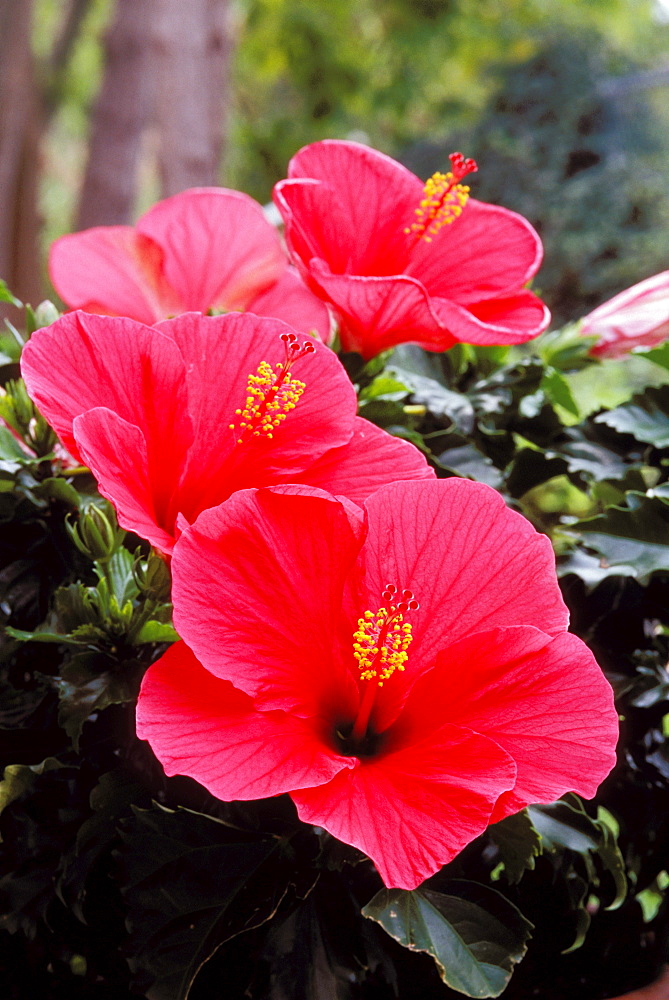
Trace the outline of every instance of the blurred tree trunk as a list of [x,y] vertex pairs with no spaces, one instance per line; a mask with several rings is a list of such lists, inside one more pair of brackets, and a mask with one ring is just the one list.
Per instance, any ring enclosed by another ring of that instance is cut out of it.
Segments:
[[0,0],[0,161],[0,275],[20,298],[36,303],[41,296],[38,244],[39,222],[37,204],[37,187],[39,144],[42,127],[41,99],[37,84],[31,48],[31,36],[33,5],[32,0]]
[[190,187],[217,183],[223,146],[225,97],[229,57],[228,0],[117,0],[115,16],[106,40],[106,67],[103,83],[94,112],[88,162],[79,206],[78,227],[131,223],[134,213],[143,140],[151,127],[157,141],[157,163],[163,197]]
[[218,182],[224,135],[224,102],[229,58],[227,17],[228,9],[227,0],[162,0],[160,17],[154,29],[154,57],[156,61],[156,89],[155,118],[159,135],[158,165],[161,182],[161,193],[165,197],[192,186],[212,185]]
[[93,112],[87,165],[80,199],[77,228],[125,223],[130,221],[133,211],[142,138],[148,120],[151,98],[148,48],[146,44],[147,34],[160,6],[159,0],[117,0],[115,14],[105,40],[106,68],[100,92]]

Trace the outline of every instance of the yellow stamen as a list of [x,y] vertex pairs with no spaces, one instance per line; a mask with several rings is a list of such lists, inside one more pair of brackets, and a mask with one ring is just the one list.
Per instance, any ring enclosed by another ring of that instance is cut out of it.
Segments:
[[408,658],[407,650],[412,640],[412,626],[402,618],[406,612],[417,610],[419,605],[410,589],[401,591],[390,583],[383,591],[383,600],[389,603],[374,613],[368,609],[358,621],[358,627],[353,636],[353,648],[360,672],[360,680],[376,682],[366,687],[351,733],[353,739],[360,740],[366,732],[376,696],[376,692],[395,671],[403,672]]
[[461,215],[469,197],[469,187],[458,182],[467,175],[478,169],[474,160],[465,158],[459,153],[450,154],[452,170],[447,173],[436,172],[427,181],[424,187],[424,196],[415,212],[418,219],[403,231],[407,234],[415,234],[417,238],[430,242],[432,238],[441,228],[452,223]]
[[396,670],[403,671],[408,655],[406,651],[412,640],[411,625],[403,621],[403,616],[393,604],[389,609],[382,607],[374,614],[368,610],[358,621],[358,629],[354,634],[354,656],[358,662],[361,680],[375,680],[380,687]]
[[235,411],[236,416],[242,418],[238,422],[229,424],[231,430],[236,431],[238,445],[249,438],[263,436],[272,440],[275,431],[296,406],[306,387],[305,383],[295,378],[290,370],[294,362],[305,355],[314,351],[313,343],[307,341],[300,347],[294,334],[281,334],[281,340],[285,343],[286,355],[284,362],[278,362],[273,369],[271,364],[264,360],[260,363],[255,374],[249,374],[246,389],[246,398],[243,406]]

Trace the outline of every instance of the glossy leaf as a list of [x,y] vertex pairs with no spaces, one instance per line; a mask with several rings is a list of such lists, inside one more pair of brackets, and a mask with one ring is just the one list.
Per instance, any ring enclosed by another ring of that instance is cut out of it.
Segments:
[[363,915],[378,922],[398,942],[411,950],[427,952],[434,959],[441,977],[448,986],[469,997],[497,997],[505,990],[515,965],[524,957],[532,926],[508,900],[496,891],[473,882],[454,880],[447,883],[445,891],[436,892],[427,888],[409,891],[383,889],[363,909]]
[[499,851],[506,878],[510,884],[517,884],[521,880],[524,872],[535,868],[535,857],[542,853],[542,841],[529,816],[527,810],[523,810],[489,827],[489,834]]
[[215,818],[183,809],[176,812],[156,805],[152,810],[134,809],[134,817],[121,823],[123,844],[120,865],[123,889],[128,908],[137,985],[149,1000],[185,1000],[199,970],[226,938],[250,926],[255,926],[272,913],[277,901],[267,883],[253,885],[253,878],[263,864],[279,849],[280,843],[276,838],[241,834]]

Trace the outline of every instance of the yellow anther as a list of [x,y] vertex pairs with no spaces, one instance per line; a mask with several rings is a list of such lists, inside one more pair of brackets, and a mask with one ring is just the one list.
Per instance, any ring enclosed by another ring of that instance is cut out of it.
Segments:
[[290,371],[292,364],[299,358],[314,351],[313,343],[306,342],[300,347],[294,334],[281,334],[281,340],[285,343],[286,355],[285,361],[276,363],[274,367],[267,361],[262,361],[255,372],[248,376],[244,406],[236,410],[235,415],[241,418],[237,424],[229,424],[230,429],[237,432],[237,443],[242,443],[250,438],[263,436],[271,440],[276,430],[296,406],[305,389],[305,383],[295,378]]
[[[358,621],[358,627],[353,636],[353,648],[362,680],[375,680],[379,687],[397,670],[404,671],[408,655],[406,651],[412,640],[411,624],[403,621],[403,614],[398,606],[391,603],[388,608],[382,607],[375,614],[368,609]],[[403,610],[408,610],[405,603]]]
[[457,184],[451,171],[446,174],[437,172],[426,182],[424,190],[426,197],[420,202],[416,212],[417,220],[404,230],[406,234],[414,233],[427,242],[431,242],[432,238],[443,226],[451,224],[461,215],[469,196],[469,186]]
[[450,154],[452,170],[447,173],[436,172],[427,181],[424,187],[424,195],[415,211],[416,221],[403,231],[407,234],[415,234],[417,238],[430,242],[441,228],[452,223],[461,215],[469,196],[469,187],[460,183],[466,175],[478,169],[474,160],[465,158],[459,153]]

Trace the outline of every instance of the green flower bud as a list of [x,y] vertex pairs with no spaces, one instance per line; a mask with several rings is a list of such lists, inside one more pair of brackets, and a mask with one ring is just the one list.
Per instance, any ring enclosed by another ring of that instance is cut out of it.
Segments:
[[90,504],[80,513],[78,523],[74,526],[66,522],[67,529],[74,544],[81,552],[93,561],[105,562],[109,559],[117,548],[123,534],[116,529],[114,518],[110,519],[102,508],[94,504]]
[[147,559],[137,558],[133,567],[133,573],[138,587],[145,596],[159,603],[169,602],[171,587],[171,575],[167,566],[163,559],[152,551]]

